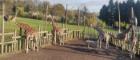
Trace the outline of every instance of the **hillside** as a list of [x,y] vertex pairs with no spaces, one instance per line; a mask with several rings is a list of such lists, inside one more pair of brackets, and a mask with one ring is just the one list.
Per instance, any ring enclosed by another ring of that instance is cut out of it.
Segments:
[[[47,25],[45,21],[33,19],[25,18],[18,17],[16,20],[18,21],[16,21],[17,23],[20,22],[27,23],[28,24],[33,27],[33,28],[38,29],[39,25],[43,31],[44,30],[50,31],[52,27],[51,24],[51,22],[47,22]],[[19,30],[19,27],[18,29],[15,23],[16,22],[9,21],[7,22],[5,22],[5,32],[12,32],[16,29]],[[79,27],[76,25],[71,25],[67,24],[67,27],[72,30],[78,30],[78,29],[82,30],[85,28],[83,26],[79,26]],[[86,31],[88,34],[89,30],[91,32],[95,32],[93,29],[86,27]],[[0,28],[2,28],[2,19],[0,16]],[[58,27],[62,27],[62,23],[56,23],[60,26]]]

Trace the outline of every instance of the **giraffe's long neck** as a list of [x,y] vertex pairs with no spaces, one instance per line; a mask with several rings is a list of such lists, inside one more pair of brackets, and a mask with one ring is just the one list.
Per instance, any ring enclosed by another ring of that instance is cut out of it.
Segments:
[[129,33],[132,29],[132,25],[131,25],[127,28],[129,29],[127,29],[123,32],[118,34],[117,37],[119,39],[124,39],[125,41],[128,40],[129,36]]
[[132,28],[132,37],[131,35],[132,41],[135,41],[136,39],[135,40],[136,36],[135,29],[133,25]]
[[17,26],[26,31],[27,34],[32,33],[36,32],[35,31],[34,29],[27,24],[22,23],[18,23]]
[[128,26],[130,27],[123,33],[125,34],[129,33],[132,29],[132,25]]
[[56,26],[54,21],[54,17],[51,18],[52,24],[53,29],[55,26]]
[[59,30],[58,26],[57,28],[55,21],[54,23],[54,17],[52,17],[51,21],[52,19],[52,26],[54,31],[58,32]]

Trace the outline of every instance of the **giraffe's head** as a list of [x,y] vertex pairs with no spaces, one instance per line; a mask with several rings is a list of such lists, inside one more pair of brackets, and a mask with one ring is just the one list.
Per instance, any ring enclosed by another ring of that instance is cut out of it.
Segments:
[[2,18],[4,18],[4,21],[8,21],[9,19],[9,15],[6,15]]

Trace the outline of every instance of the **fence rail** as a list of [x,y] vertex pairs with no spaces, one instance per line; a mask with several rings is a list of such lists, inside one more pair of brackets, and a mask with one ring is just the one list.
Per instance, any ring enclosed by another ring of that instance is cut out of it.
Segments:
[[[121,49],[126,51],[130,51],[131,48],[130,43],[131,43],[129,39],[126,43],[124,40],[113,39],[109,42],[112,44],[116,46],[116,47],[120,47]],[[139,38],[140,34],[140,31],[136,31],[137,39],[138,39],[135,50],[135,54],[140,55],[140,36]],[[115,34],[117,34],[117,32],[112,33]]]
[[[10,41],[6,42],[3,42],[5,43],[0,42],[0,55],[6,54],[9,53],[13,53],[18,51],[22,51],[24,48],[23,49],[24,45],[24,38],[23,38],[20,36],[18,36],[16,30],[15,32],[9,33],[4,33],[4,35],[5,37],[10,35],[10,38],[13,38],[8,40]],[[43,47],[48,45],[52,45],[52,34],[50,32],[46,31],[40,31],[38,32],[39,34],[39,47]],[[69,31],[65,33],[64,34],[63,38],[65,42],[70,40],[74,40],[76,38],[81,38],[82,36],[80,30],[73,30]],[[3,48],[4,46],[3,51],[1,47],[3,46]],[[0,34],[1,37],[3,35],[1,34]]]

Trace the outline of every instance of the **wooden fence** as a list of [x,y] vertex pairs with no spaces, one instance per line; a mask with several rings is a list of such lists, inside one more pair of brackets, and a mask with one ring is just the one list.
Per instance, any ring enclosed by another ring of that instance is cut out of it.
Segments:
[[[7,54],[8,53],[12,53],[24,50],[23,46],[24,48],[24,38],[20,38],[22,37],[17,35],[17,31],[15,31],[11,33],[4,33],[4,39],[5,37],[4,43],[1,43],[0,41],[0,55]],[[52,34],[50,32],[46,31],[42,31],[38,32],[39,34],[39,47],[44,47],[45,46],[52,45]],[[63,38],[65,42],[71,40],[75,40],[75,37],[77,39],[78,37],[78,39],[82,37],[80,30],[70,30],[64,34]],[[2,35],[3,34],[0,34],[0,38]],[[3,50],[2,48],[3,45]]]
[[[112,44],[116,46],[116,47],[120,47],[121,49],[126,51],[130,51],[131,47],[130,45],[130,41],[124,42],[123,40],[113,39],[109,42]],[[137,34],[137,39],[138,39],[135,50],[135,54],[140,55],[140,36],[139,38],[140,34],[140,31],[136,32]],[[117,32],[113,33],[116,34],[116,33]]]

